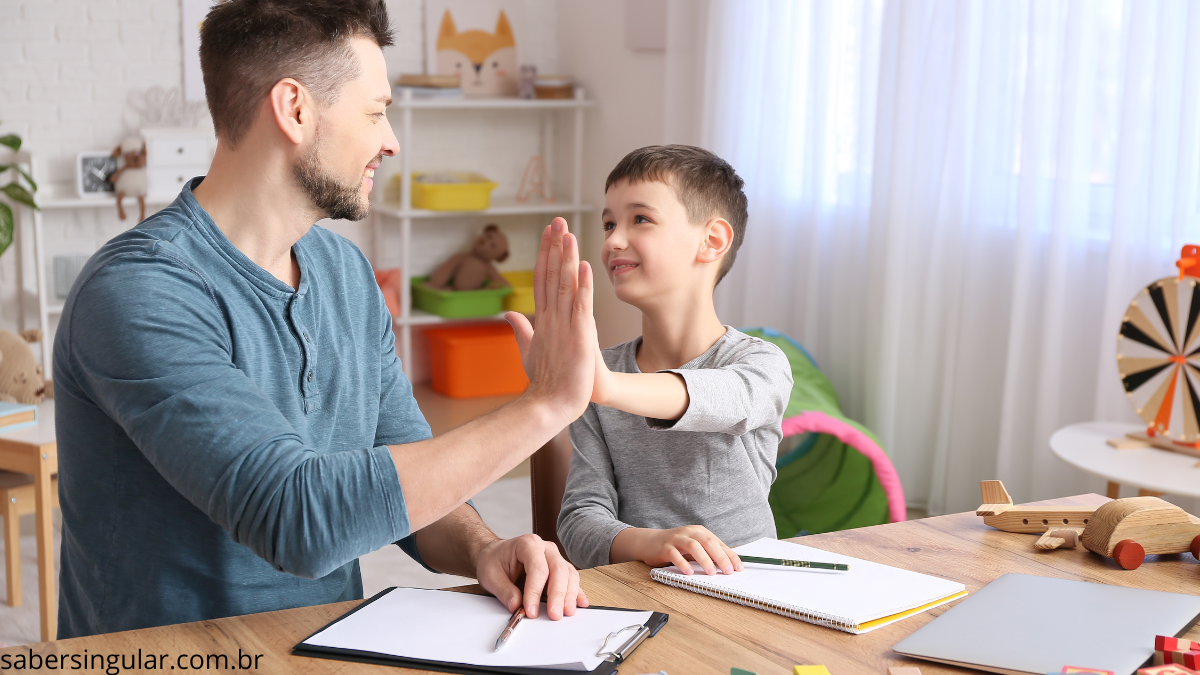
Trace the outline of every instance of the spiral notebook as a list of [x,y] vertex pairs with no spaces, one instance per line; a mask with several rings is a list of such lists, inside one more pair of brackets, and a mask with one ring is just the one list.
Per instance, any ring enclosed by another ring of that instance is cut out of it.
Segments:
[[733,549],[740,554],[775,558],[849,564],[849,571],[803,569],[746,563],[743,571],[727,575],[683,574],[674,566],[652,570],[652,578],[665,584],[789,617],[855,634],[861,634],[965,596],[966,588],[962,583],[787,542],[765,538]]

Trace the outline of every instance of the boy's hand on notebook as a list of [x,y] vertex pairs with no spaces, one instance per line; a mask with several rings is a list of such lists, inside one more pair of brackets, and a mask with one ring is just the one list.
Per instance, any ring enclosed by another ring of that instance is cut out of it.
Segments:
[[521,352],[523,367],[531,382],[526,394],[561,412],[569,421],[578,417],[586,407],[592,393],[597,340],[592,308],[593,277],[590,264],[580,261],[578,243],[575,237],[567,231],[567,222],[556,217],[543,233],[534,275],[535,325],[520,313],[510,312],[504,316],[512,326]]
[[706,574],[715,574],[718,569],[725,575],[744,569],[737,554],[706,528],[698,524],[665,530],[642,528],[627,528],[618,533],[611,546],[610,553],[611,562],[623,562],[631,560],[639,560],[653,567],[658,567],[673,564],[685,574],[694,573],[692,561],[701,567]]

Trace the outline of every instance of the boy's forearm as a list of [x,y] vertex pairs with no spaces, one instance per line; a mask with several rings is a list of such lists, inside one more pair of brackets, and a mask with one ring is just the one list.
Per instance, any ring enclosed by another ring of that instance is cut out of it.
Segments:
[[619,532],[614,538],[610,547],[609,562],[611,564],[642,560],[647,557],[644,550],[645,544],[645,534],[652,531],[643,528],[627,527]]
[[613,383],[610,394],[599,404],[633,414],[656,419],[669,420],[679,419],[688,410],[689,398],[686,384],[682,376],[675,373],[612,373]]

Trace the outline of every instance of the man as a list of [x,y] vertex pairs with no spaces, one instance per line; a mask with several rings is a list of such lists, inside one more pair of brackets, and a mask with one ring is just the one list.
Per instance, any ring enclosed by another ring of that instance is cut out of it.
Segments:
[[383,0],[228,0],[212,9],[202,28],[201,65],[219,145],[208,176],[189,182],[173,205],[108,243],[91,259],[68,297],[54,346],[63,531],[60,638],[362,598],[357,557],[394,541],[431,569],[474,577],[513,611],[523,603],[533,617],[544,589],[553,620],[588,605],[575,572],[553,546],[532,535],[500,541],[481,521],[466,500],[520,462],[582,412],[591,393],[596,334],[591,312],[592,276],[563,220],[557,218],[543,236],[536,272],[537,330],[513,315],[531,385],[522,397],[484,418],[432,440],[395,353],[391,321],[367,261],[353,244],[312,223],[323,217],[360,219],[366,215],[374,168],[398,146],[384,114],[391,93],[381,48],[392,43]]

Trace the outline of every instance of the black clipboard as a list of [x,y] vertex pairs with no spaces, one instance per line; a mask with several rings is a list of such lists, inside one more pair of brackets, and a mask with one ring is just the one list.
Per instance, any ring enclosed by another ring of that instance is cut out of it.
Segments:
[[[419,669],[465,675],[478,675],[484,673],[496,673],[512,675],[577,675],[581,672],[589,672],[593,675],[612,675],[616,673],[618,664],[626,658],[647,638],[655,636],[666,623],[670,615],[660,612],[653,612],[643,628],[621,645],[615,647],[616,656],[611,656],[592,671],[572,671],[551,669],[492,666],[479,666],[450,662],[415,659],[342,648],[307,645],[304,642],[382,597],[397,587],[389,587],[359,605],[349,612],[322,627],[305,638],[292,649],[294,655]],[[597,609],[634,612],[643,610],[596,606]]]

